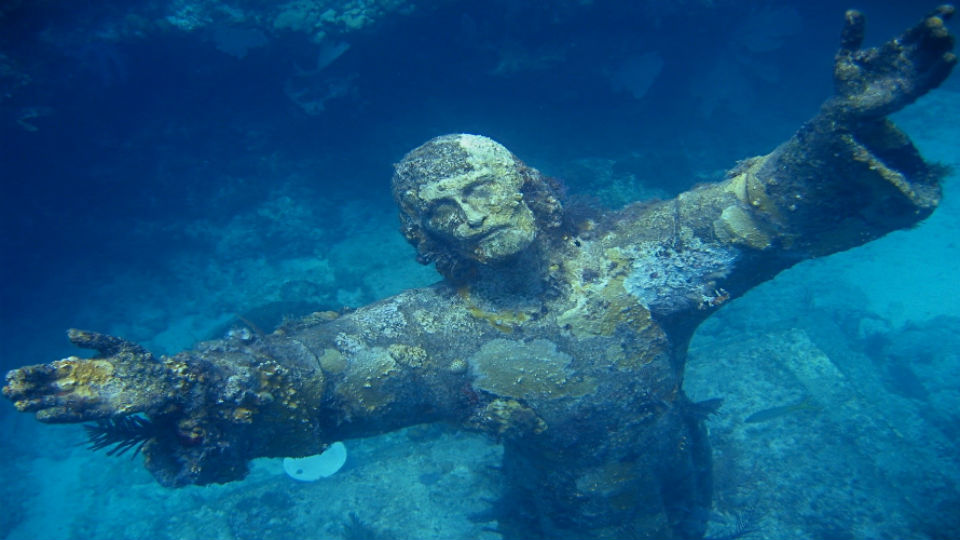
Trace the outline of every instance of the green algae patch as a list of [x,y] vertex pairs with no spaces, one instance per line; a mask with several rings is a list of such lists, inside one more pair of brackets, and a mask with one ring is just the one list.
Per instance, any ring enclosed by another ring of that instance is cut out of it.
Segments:
[[487,311],[479,307],[471,297],[469,287],[461,287],[458,291],[458,295],[464,302],[468,312],[473,318],[485,321],[499,331],[505,333],[511,333],[516,328],[520,327],[525,322],[530,319],[530,315],[522,311],[505,310],[499,311]]
[[338,350],[331,348],[326,348],[318,358],[318,361],[321,368],[325,373],[339,374],[343,372],[347,366],[347,361]]
[[558,350],[555,343],[544,339],[537,339],[527,342],[503,339],[493,339],[482,346],[469,360],[470,369],[475,378],[474,387],[502,396],[520,399],[562,397],[578,397],[594,392],[596,388],[596,381],[591,378],[578,377],[570,367],[573,359],[570,355]]
[[373,413],[394,404],[398,399],[396,395],[387,389],[386,380],[396,377],[401,367],[385,348],[377,347],[359,352],[352,361],[348,363],[346,375],[343,383],[337,387],[336,393],[347,403],[351,403],[355,414],[364,413]]

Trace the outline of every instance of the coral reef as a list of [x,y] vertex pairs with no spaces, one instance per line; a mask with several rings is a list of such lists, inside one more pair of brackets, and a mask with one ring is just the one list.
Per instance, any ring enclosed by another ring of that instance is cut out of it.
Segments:
[[484,344],[468,361],[472,373],[476,378],[475,387],[499,395],[519,399],[527,399],[550,396],[565,396],[578,397],[595,391],[597,383],[590,378],[578,377],[572,367],[572,357],[557,349],[556,343],[541,339],[526,342],[502,339],[494,339]]
[[624,281],[624,288],[639,299],[642,304],[657,313],[667,313],[711,302],[719,295],[717,281],[727,276],[733,270],[737,257],[737,252],[725,246],[705,244],[697,238],[691,241],[668,245],[649,243],[639,244],[629,255],[633,261],[633,269]]

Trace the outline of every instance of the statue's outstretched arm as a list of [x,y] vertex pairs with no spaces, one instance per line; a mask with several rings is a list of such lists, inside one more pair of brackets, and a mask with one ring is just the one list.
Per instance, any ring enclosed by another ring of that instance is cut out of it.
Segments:
[[[952,52],[954,40],[943,23],[955,12],[951,6],[942,6],[901,35],[876,48],[859,49],[864,33],[864,17],[856,11],[848,11],[834,70],[836,94],[825,102],[816,116],[802,126],[793,137],[767,155],[746,160],[729,172],[725,181],[695,188],[673,199],[638,210],[640,246],[655,246],[639,252],[652,256],[670,255],[672,271],[685,264],[702,268],[698,289],[681,280],[680,293],[698,297],[687,303],[706,311],[803,259],[829,254],[863,244],[899,228],[910,227],[930,214],[939,202],[943,168],[924,161],[907,136],[886,118],[942,83],[958,60]],[[657,274],[656,263],[644,276]],[[659,315],[670,316],[672,303]],[[650,287],[651,295],[665,293]]]
[[[39,420],[54,423],[97,421],[98,442],[142,449],[146,466],[164,486],[228,482],[245,476],[248,460],[257,457],[302,456],[321,452],[329,443],[345,438],[380,433],[417,423],[441,420],[457,421],[470,414],[471,394],[463,392],[465,370],[429,344],[426,313],[443,313],[450,298],[430,289],[417,289],[338,317],[315,315],[267,335],[250,330],[235,331],[225,339],[200,343],[195,349],[159,359],[141,347],[119,338],[71,329],[68,337],[77,345],[98,351],[94,358],[71,358],[9,371],[3,392],[21,411],[34,412]],[[136,422],[117,420],[133,414],[142,415]]]
[[[768,155],[743,163],[732,175],[726,186],[751,208],[761,230],[766,231],[772,242],[800,256],[813,256],[848,249],[899,228],[911,226],[931,213],[939,202],[942,170],[925,162],[907,136],[885,118],[938,86],[948,75],[958,60],[952,52],[954,40],[943,23],[955,10],[945,5],[927,16],[919,24],[877,48],[859,49],[864,33],[864,17],[856,11],[848,11],[834,70],[836,95],[825,102],[820,111],[788,141]],[[737,235],[737,223],[730,219],[728,228]]]
[[766,247],[766,241],[801,257],[827,254],[859,245],[896,229],[914,224],[931,213],[939,202],[941,169],[925,162],[907,136],[884,117],[898,111],[942,83],[958,60],[952,51],[954,40],[943,24],[955,11],[947,5],[936,10],[914,27],[877,48],[859,49],[864,30],[863,16],[853,11],[848,12],[834,71],[836,95],[825,102],[818,114],[771,154],[741,163],[723,186],[749,208],[757,234],[739,220],[741,212],[731,210],[720,219],[731,236],[752,247]]

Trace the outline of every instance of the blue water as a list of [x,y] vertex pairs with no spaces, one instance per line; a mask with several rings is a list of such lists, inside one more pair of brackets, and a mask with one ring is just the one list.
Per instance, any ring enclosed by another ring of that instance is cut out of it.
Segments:
[[[2,370],[76,354],[63,335],[67,327],[90,328],[138,341],[156,353],[171,353],[222,335],[242,317],[264,328],[316,310],[356,306],[440,279],[432,269],[420,266],[400,234],[389,187],[392,163],[432,136],[453,132],[481,133],[498,140],[531,165],[563,180],[571,193],[613,208],[642,198],[669,198],[701,182],[716,180],[739,159],[767,152],[786,138],[830,95],[832,58],[845,7],[832,1],[446,1],[291,2],[161,0],[149,2],[7,2],[0,5],[0,336]],[[953,175],[945,181],[943,206],[922,225],[854,250],[800,265],[724,308],[701,328],[692,344],[685,387],[693,399],[725,398],[710,426],[717,470],[716,502],[709,535],[733,531],[738,516],[756,525],[751,538],[948,538],[960,536],[960,406],[960,190]],[[279,460],[258,460],[246,481],[220,486],[164,490],[133,460],[87,451],[80,427],[42,425],[0,403],[0,538],[348,538],[351,513],[380,538],[500,538],[484,518],[501,484],[494,471],[502,449],[491,440],[438,427],[419,427],[347,444],[351,454],[343,471],[313,484],[296,483],[284,474]],[[928,158],[960,167],[960,76],[894,117]],[[868,44],[877,44],[919,18],[931,6],[877,0],[857,2],[868,18]],[[757,424],[742,421],[755,412],[811,398],[819,404]]]

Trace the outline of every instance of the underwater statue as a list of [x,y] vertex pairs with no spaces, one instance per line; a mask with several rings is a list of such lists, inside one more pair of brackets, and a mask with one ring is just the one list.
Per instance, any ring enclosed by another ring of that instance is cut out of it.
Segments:
[[[251,458],[314,455],[334,441],[383,433],[419,423],[444,422],[502,440],[505,491],[495,510],[500,532],[508,538],[702,538],[711,505],[711,460],[704,419],[712,407],[689,402],[681,389],[686,351],[695,328],[720,306],[796,263],[857,246],[925,219],[939,203],[942,168],[925,162],[906,135],[885,118],[941,84],[956,63],[952,38],[943,23],[955,10],[945,5],[897,38],[876,48],[862,49],[863,15],[848,11],[834,70],[836,92],[796,134],[768,155],[743,160],[718,183],[700,185],[671,200],[634,204],[591,220],[571,218],[556,184],[488,138],[462,134],[437,137],[409,153],[397,166],[392,184],[405,234],[424,263],[435,263],[445,280],[344,313],[317,313],[266,334],[244,330],[172,356],[156,357],[135,343],[102,334],[71,329],[68,336],[75,345],[97,351],[93,358],[71,358],[9,371],[3,392],[20,409],[50,423],[101,421],[104,430],[116,428],[119,444],[142,444],[145,466],[165,487],[228,482],[243,478]],[[111,434],[100,432],[99,443],[109,444]]]

